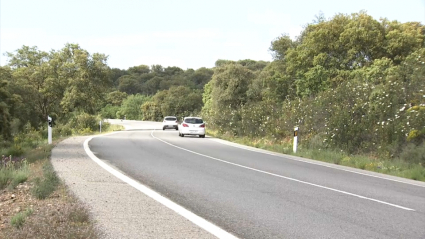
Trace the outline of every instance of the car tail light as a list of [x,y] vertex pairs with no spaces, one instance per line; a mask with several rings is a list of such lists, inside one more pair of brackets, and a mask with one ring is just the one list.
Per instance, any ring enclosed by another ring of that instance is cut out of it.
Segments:
[[201,124],[200,126],[201,128],[205,128],[205,124]]
[[188,125],[184,123],[184,124],[181,125],[184,127],[190,127]]

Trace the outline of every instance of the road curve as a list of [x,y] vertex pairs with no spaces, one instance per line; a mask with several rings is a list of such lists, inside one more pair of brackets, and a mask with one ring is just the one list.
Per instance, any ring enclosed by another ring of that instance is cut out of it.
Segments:
[[93,138],[89,143],[90,150],[98,157],[125,174],[147,186],[199,216],[241,238],[425,238],[425,184],[418,182],[321,163],[279,154],[260,152],[254,149],[248,150],[242,147],[235,147],[213,138],[179,137],[177,131],[147,130],[125,132]]
[[196,238],[200,238],[211,239],[216,237],[195,225],[185,218],[177,214],[151,198],[143,194],[136,189],[121,180],[102,168],[87,155],[83,147],[84,142],[91,138],[86,136],[80,137],[71,137],[59,143],[52,151],[51,161],[55,170],[60,178],[63,180],[69,189],[89,210],[95,222],[96,226],[102,234],[101,238],[105,239],[128,238],[171,238],[175,239]]

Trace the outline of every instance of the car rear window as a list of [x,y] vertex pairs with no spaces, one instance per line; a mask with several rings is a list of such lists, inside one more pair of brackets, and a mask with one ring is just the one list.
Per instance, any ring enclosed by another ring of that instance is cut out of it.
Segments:
[[168,121],[175,121],[178,120],[174,117],[166,117],[165,120]]
[[187,123],[196,124],[202,124],[203,122],[203,120],[202,119],[194,118],[189,118],[185,119],[186,124]]

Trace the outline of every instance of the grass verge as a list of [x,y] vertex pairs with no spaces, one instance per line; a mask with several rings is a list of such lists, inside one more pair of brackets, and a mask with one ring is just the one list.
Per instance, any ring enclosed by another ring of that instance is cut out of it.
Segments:
[[301,147],[298,148],[297,153],[293,153],[292,139],[288,139],[280,141],[271,140],[264,138],[260,138],[254,139],[246,137],[237,137],[227,134],[221,134],[209,128],[207,134],[219,138],[241,144],[271,151],[286,154],[302,157],[325,162],[381,173],[410,179],[420,181],[425,181],[425,167],[419,164],[409,163],[403,160],[396,158],[393,159],[379,158],[366,155],[350,155],[342,151],[326,149],[308,149]]
[[2,156],[2,163],[0,169],[0,200],[2,208],[0,212],[0,238],[99,238],[102,234],[95,227],[88,211],[67,189],[56,174],[50,161],[51,150],[60,140],[55,140],[53,145],[44,144],[35,146],[33,149],[25,149],[21,158],[17,159],[12,156],[13,160]]

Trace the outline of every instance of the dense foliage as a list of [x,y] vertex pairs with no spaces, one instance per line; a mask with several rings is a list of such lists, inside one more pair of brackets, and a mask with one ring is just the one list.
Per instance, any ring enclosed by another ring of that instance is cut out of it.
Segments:
[[223,133],[230,132],[237,136],[264,137],[277,141],[291,137],[294,126],[299,126],[302,147],[341,149],[350,153],[371,153],[387,157],[399,156],[410,161],[425,163],[425,156],[415,152],[423,151],[425,135],[425,71],[424,26],[415,22],[401,23],[385,19],[375,20],[363,12],[350,15],[339,14],[328,20],[321,19],[313,24],[307,25],[297,40],[292,40],[286,35],[277,38],[270,47],[275,60],[262,69],[251,69],[245,65],[229,62],[222,62],[216,67],[211,81],[206,85],[203,97],[204,105],[202,112],[211,126]]
[[416,22],[402,23],[385,19],[376,20],[362,11],[350,15],[339,14],[328,20],[322,16],[306,26],[297,39],[293,40],[287,35],[282,35],[271,42],[270,50],[274,58],[273,62],[246,60],[234,61],[218,59],[214,68],[186,69],[170,67],[138,65],[125,70],[107,67],[107,56],[97,53],[91,54],[76,44],[67,44],[60,51],[43,52],[34,47],[25,46],[12,53],[7,53],[9,64],[0,68],[0,142],[13,142],[13,137],[28,129],[45,130],[47,115],[54,116],[58,131],[64,135],[97,130],[97,122],[102,118],[120,118],[157,121],[168,115],[182,117],[192,115],[202,115],[208,123],[208,128],[237,136],[255,138],[266,138],[278,142],[291,137],[294,125],[300,127],[301,147],[338,149],[350,153],[366,153],[389,157],[399,157],[411,162],[424,164],[425,132],[425,47],[424,26]]

